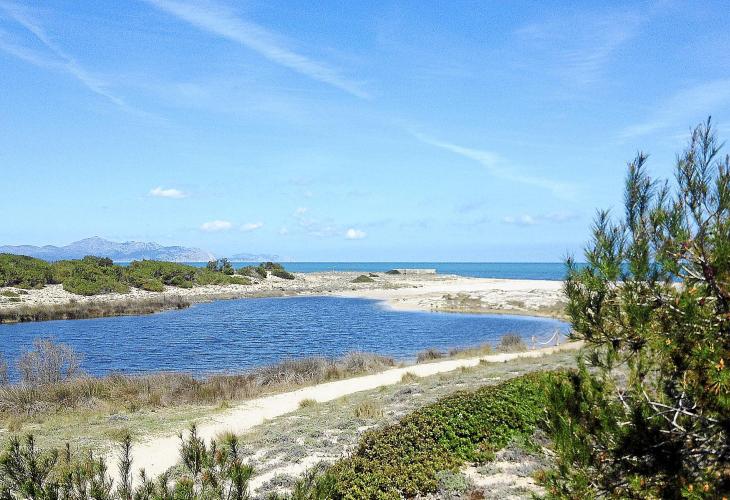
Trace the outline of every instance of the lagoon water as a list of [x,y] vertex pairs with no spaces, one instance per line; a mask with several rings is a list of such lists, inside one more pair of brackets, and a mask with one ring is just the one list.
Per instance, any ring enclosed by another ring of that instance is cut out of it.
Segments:
[[141,373],[160,371],[181,371],[201,375],[219,372],[238,372],[284,359],[317,355],[335,357],[356,350],[381,353],[401,359],[413,359],[418,351],[431,347],[441,348],[473,346],[487,342],[496,344],[505,333],[517,333],[529,342],[532,336],[545,341],[557,330],[566,335],[569,325],[553,319],[516,316],[393,311],[372,300],[325,297],[292,297],[232,300],[198,304],[188,309],[149,315],[0,325],[0,350],[10,362],[31,346],[34,338],[43,337],[69,344],[84,355],[82,368],[89,374],[100,375],[112,372]]

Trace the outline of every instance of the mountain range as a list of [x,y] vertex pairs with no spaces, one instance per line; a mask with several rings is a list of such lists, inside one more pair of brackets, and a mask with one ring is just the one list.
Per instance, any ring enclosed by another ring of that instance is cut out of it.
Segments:
[[216,258],[212,253],[198,248],[191,248],[179,246],[163,246],[157,243],[132,241],[124,242],[114,242],[98,237],[93,237],[80,240],[65,246],[55,246],[51,245],[39,246],[28,245],[10,246],[0,246],[0,253],[6,253],[29,256],[51,261],[82,258],[88,255],[110,258],[115,261],[124,262],[146,259],[179,262],[205,262]]

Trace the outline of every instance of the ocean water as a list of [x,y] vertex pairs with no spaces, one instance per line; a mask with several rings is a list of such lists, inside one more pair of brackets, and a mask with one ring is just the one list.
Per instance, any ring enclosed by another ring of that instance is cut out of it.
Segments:
[[431,347],[443,349],[498,342],[505,333],[517,333],[529,343],[533,336],[539,341],[546,341],[557,331],[567,335],[569,324],[553,319],[516,316],[393,311],[372,300],[325,297],[292,297],[232,300],[198,304],[188,309],[147,315],[0,325],[0,351],[11,362],[31,346],[35,338],[48,338],[71,345],[84,356],[83,369],[89,374],[100,375],[112,372],[141,373],[160,371],[179,371],[202,375],[221,372],[233,373],[290,358],[313,356],[336,357],[355,350],[381,353],[405,360],[413,359],[418,351]]
[[[436,269],[439,274],[452,274],[469,277],[540,280],[562,280],[565,276],[565,263],[482,263],[450,262],[292,262],[283,264],[286,269],[295,272],[351,271],[360,272],[385,272],[391,269],[398,268]],[[234,267],[238,268],[245,265],[254,265],[258,263],[233,262]],[[191,265],[204,266],[206,263],[194,263]]]

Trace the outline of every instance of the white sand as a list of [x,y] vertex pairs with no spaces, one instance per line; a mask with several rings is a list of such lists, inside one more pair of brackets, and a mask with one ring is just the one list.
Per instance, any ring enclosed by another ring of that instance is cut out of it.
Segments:
[[109,302],[158,297],[182,297],[194,302],[227,298],[291,295],[329,295],[375,299],[385,301],[391,307],[404,310],[451,310],[470,312],[496,312],[539,314],[543,309],[555,307],[562,299],[562,281],[490,279],[464,277],[453,275],[395,275],[377,274],[374,283],[351,283],[361,273],[345,272],[326,272],[321,273],[298,273],[295,280],[287,280],[271,277],[251,285],[213,285],[186,289],[171,287],[160,293],[133,289],[128,294],[111,294],[89,297],[78,296],[64,291],[61,285],[50,285],[38,290],[29,290],[27,295],[22,295],[18,304],[0,296],[0,311],[26,305],[40,305],[63,304],[71,302]]
[[[265,421],[297,410],[301,401],[305,399],[311,399],[321,402],[333,400],[353,393],[375,389],[382,386],[400,383],[402,376],[408,372],[423,377],[477,365],[483,360],[487,362],[504,362],[520,358],[536,358],[562,350],[581,348],[581,343],[575,342],[556,347],[524,352],[489,355],[465,359],[458,359],[422,364],[388,370],[377,374],[320,384],[290,392],[263,397],[247,401],[219,415],[198,423],[198,432],[201,438],[209,441],[226,432],[241,434]],[[137,440],[133,449],[133,476],[137,478],[139,469],[144,469],[149,477],[157,476],[176,464],[179,456],[180,440],[179,435],[151,436]],[[116,453],[111,453],[106,456],[110,472],[116,481]],[[188,429],[180,429],[185,434]]]

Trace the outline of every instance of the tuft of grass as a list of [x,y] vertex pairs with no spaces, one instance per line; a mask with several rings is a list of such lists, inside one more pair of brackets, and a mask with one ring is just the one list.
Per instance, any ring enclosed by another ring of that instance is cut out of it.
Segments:
[[430,348],[425,350],[418,353],[417,356],[417,363],[421,363],[434,360],[439,359],[446,357],[446,354],[434,348]]
[[302,399],[299,403],[299,408],[308,408],[316,406],[318,404],[316,400],[309,398],[304,398],[306,399]]
[[527,346],[519,335],[514,333],[509,333],[502,336],[499,344],[498,349],[502,352],[516,352],[523,351],[527,350]]
[[421,378],[415,374],[411,372],[407,372],[402,375],[401,379],[401,383],[412,383],[417,381]]
[[357,405],[354,409],[354,416],[359,419],[366,420],[370,420],[382,417],[383,413],[383,409],[381,405],[371,400],[365,400]]
[[9,298],[15,298],[19,297],[19,294],[18,293],[11,290],[4,290],[0,292],[0,296],[6,297]]

